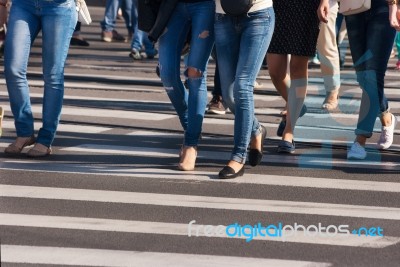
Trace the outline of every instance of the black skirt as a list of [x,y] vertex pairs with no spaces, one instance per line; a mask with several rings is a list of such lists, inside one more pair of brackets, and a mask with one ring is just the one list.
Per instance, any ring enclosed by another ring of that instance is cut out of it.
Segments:
[[276,17],[274,33],[267,53],[284,54],[290,54],[300,56],[306,56],[310,57],[315,55],[317,42],[319,31],[319,21],[317,11],[321,0],[274,0],[273,5]]

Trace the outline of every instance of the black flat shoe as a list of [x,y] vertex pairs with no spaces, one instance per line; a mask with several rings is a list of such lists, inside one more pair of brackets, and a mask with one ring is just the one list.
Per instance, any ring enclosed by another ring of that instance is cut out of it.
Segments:
[[234,169],[228,166],[224,166],[224,167],[219,173],[219,179],[232,179],[241,176],[245,175],[244,174],[244,164],[243,166],[236,174]]
[[248,155],[249,164],[254,167],[255,166],[256,166],[261,162],[263,155],[263,143],[266,137],[267,133],[267,131],[265,127],[261,125],[261,140],[262,138],[261,145],[261,151],[257,149],[250,149]]
[[86,40],[73,37],[72,37],[70,41],[70,45],[75,46],[82,46],[87,47],[91,45],[86,41]]

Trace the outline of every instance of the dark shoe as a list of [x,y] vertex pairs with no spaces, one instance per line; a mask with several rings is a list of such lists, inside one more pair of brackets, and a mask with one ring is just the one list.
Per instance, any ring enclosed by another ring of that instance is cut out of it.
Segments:
[[286,118],[282,118],[282,120],[279,125],[277,131],[277,136],[282,137],[284,131],[286,126]]
[[260,151],[257,149],[251,149],[250,148],[248,157],[249,156],[248,161],[249,159],[249,164],[254,167],[255,166],[256,166],[261,162],[263,155],[263,143],[267,134],[267,131],[265,127],[261,125],[261,136],[262,134],[261,141],[261,151]]
[[159,63],[156,67],[156,73],[159,78],[160,78],[160,70]]
[[[277,136],[282,137],[284,131],[286,126],[286,117],[284,117],[280,123],[277,130]],[[307,107],[304,103],[301,110],[301,111],[299,115],[299,117],[303,117],[307,111]]]
[[303,117],[307,111],[307,107],[304,103],[300,112],[299,117]]
[[70,45],[75,46],[79,46],[88,47],[90,45],[86,40],[73,37],[72,37],[70,41]]
[[224,166],[224,168],[220,171],[218,176],[220,180],[221,179],[232,179],[241,176],[245,175],[244,174],[244,164],[243,166],[236,174],[234,169],[228,166]]
[[284,141],[286,140],[281,140],[278,145],[277,153],[289,153],[291,154],[295,152],[295,144],[293,139],[292,142]]
[[152,53],[148,53],[144,51],[141,51],[140,56],[141,54],[142,59],[154,59],[158,54],[158,50],[154,49],[154,50]]

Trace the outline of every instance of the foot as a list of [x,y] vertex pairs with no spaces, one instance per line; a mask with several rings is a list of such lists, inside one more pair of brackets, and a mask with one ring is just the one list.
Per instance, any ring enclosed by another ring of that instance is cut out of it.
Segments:
[[347,158],[350,159],[357,159],[361,160],[366,158],[367,154],[365,150],[364,146],[363,146],[358,142],[354,142],[347,154]]
[[223,115],[226,113],[226,109],[224,105],[222,100],[222,96],[215,95],[211,100],[208,105],[208,113],[210,114],[214,114]]
[[243,176],[244,172],[244,164],[239,163],[235,161],[231,160],[219,173],[218,177],[220,178],[218,179],[232,179],[241,176]]
[[70,45],[75,46],[80,46],[87,47],[91,45],[82,37],[78,35],[77,36],[73,36],[70,41]]
[[39,143],[36,143],[33,148],[32,148],[27,152],[27,156],[32,158],[43,157],[50,155],[52,152],[51,148]]
[[130,57],[134,59],[135,60],[141,60],[142,58],[141,54],[140,54],[139,50],[138,50],[134,48],[133,48],[130,53],[129,56]]
[[337,92],[333,92],[329,94],[328,94],[325,99],[321,107],[321,108],[326,110],[328,111],[335,110],[337,108],[338,104],[338,94]]
[[387,149],[392,145],[393,141],[394,130],[396,126],[397,122],[397,118],[392,114],[390,114],[391,118],[391,122],[386,124],[388,125],[386,126],[382,126],[382,129],[380,137],[377,143],[378,150],[379,149]]
[[261,161],[263,156],[263,143],[265,138],[267,134],[267,130],[264,126],[260,125],[261,131],[261,133],[256,136],[253,137],[250,143],[249,158],[249,164],[254,167],[258,165]]
[[4,150],[5,154],[11,155],[15,155],[20,154],[25,147],[32,145],[35,143],[35,138],[33,135],[29,137],[17,137],[16,141],[11,144]]
[[114,30],[110,31],[102,31],[101,37],[103,42],[127,42],[127,39],[116,31],[117,30]]
[[291,154],[295,152],[295,145],[294,140],[291,141],[281,140],[278,145],[277,153],[287,153]]
[[181,159],[178,165],[178,168],[183,171],[191,171],[195,169],[195,164],[197,156],[197,147],[191,146],[184,146],[182,149],[181,155]]

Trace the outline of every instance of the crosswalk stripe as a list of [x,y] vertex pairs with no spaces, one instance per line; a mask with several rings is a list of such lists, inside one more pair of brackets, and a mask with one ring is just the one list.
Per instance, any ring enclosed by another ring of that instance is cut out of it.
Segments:
[[288,267],[305,267],[309,266],[320,267],[327,267],[332,265],[328,263],[300,261],[289,260],[236,257],[232,256],[219,256],[171,253],[144,252],[142,251],[131,251],[79,248],[32,246],[1,245],[2,255],[2,262],[7,263],[20,263],[64,265],[97,266],[108,266],[112,267],[129,266],[133,265],[139,267],[155,266],[172,267],[185,267],[189,266],[194,267],[217,266],[224,267],[239,267],[244,266],[253,267],[265,266]]
[[[93,126],[86,125],[72,124],[66,124],[60,123],[57,130],[60,135],[62,132],[77,133],[84,133],[91,134],[100,133],[106,131],[112,130],[113,129],[109,127]],[[14,129],[15,127],[13,121],[9,120],[5,120],[3,123],[3,129]],[[39,129],[42,127],[42,123],[38,122],[34,122],[34,127],[35,129]]]
[[[380,157],[372,160],[356,161],[337,159],[331,157],[321,156],[331,152],[330,150],[310,149],[296,155],[285,156],[279,155],[268,155],[262,158],[262,163],[266,164],[271,163],[280,163],[284,162],[288,164],[300,165],[309,168],[314,166],[317,168],[332,168],[332,166],[336,166],[358,168],[364,168],[367,166],[372,169],[400,170],[400,164],[393,162],[381,162]],[[156,148],[142,147],[105,145],[92,144],[82,144],[82,145],[60,148],[59,151],[82,153],[89,154],[87,153],[118,155],[124,155],[150,157],[167,158],[176,158],[178,154],[178,149]],[[229,156],[229,152],[224,152],[201,150],[198,154],[198,158],[210,161],[215,160],[227,160]],[[6,146],[14,140],[3,140],[4,142],[0,142],[0,148]],[[2,168],[14,168],[10,166],[7,167],[3,164]],[[3,161],[5,163],[12,161]]]
[[[118,146],[89,144],[83,144],[78,146],[62,148],[62,151],[89,153],[114,154],[118,154],[140,156],[167,157],[177,157],[177,149],[166,149],[158,148],[138,147]],[[322,166],[328,167],[333,166],[351,166],[355,168],[364,168],[366,167],[382,169],[382,162],[379,160],[373,161],[369,160],[361,161],[355,161],[341,160],[329,158],[324,158],[317,154],[313,156],[309,154],[306,150],[304,154],[292,155],[288,157],[284,157],[284,161],[291,164],[297,164],[323,167]],[[219,160],[228,159],[229,153],[225,152],[209,151],[201,150],[198,154],[198,158],[203,158],[209,160]],[[263,158],[262,162],[266,163],[270,162],[275,163],[282,163],[283,159],[283,155],[269,155]],[[385,162],[385,168],[394,169],[400,169],[400,164],[393,162]]]
[[[78,164],[52,164],[50,169],[35,170],[34,164],[30,161],[19,161],[20,167],[26,171],[31,172],[39,171],[44,172],[70,173],[100,176],[118,176],[136,178],[167,179],[190,181],[205,181],[221,183],[249,184],[281,186],[311,188],[318,188],[342,190],[368,191],[375,192],[387,192],[400,193],[400,183],[341,179],[319,178],[292,176],[257,174],[247,173],[245,177],[239,177],[235,179],[220,180],[211,178],[217,175],[215,172],[194,171],[190,172],[184,172],[166,169],[144,168],[130,168],[108,167],[106,171],[102,170],[97,173],[93,166],[89,166]],[[8,163],[16,163],[9,160],[0,165],[0,169],[4,170],[8,169]]]
[[[170,119],[177,117],[174,115],[162,114],[154,112],[155,113],[147,112],[128,111],[118,110],[103,109],[97,108],[80,108],[70,107],[64,106],[62,113],[64,115],[71,115],[80,117],[83,116],[91,117],[114,118],[134,120],[141,120],[158,121]],[[31,107],[33,113],[41,114],[42,110],[42,106],[36,105]],[[5,105],[4,110],[6,111],[10,111],[10,107]]]
[[[327,129],[321,128],[318,130],[324,132],[319,135],[313,136],[310,134],[306,135],[301,132],[307,129],[299,129],[298,132],[300,133],[296,139],[297,142],[314,143],[328,145],[339,145],[349,147],[353,143],[354,135],[354,131],[339,130],[333,131],[333,129]],[[163,138],[175,138],[183,136],[179,133],[157,132],[153,131],[134,131],[126,134],[126,135],[135,136],[159,136]],[[226,140],[226,136],[203,136],[202,139],[211,139],[215,140],[222,139]],[[375,148],[377,143],[368,142],[366,144],[366,148]],[[389,150],[400,150],[400,145],[392,144]],[[264,126],[269,127],[276,127],[276,124],[268,123],[263,123]],[[273,140],[281,140],[281,137],[270,136],[268,139]],[[344,139],[343,137],[347,137],[346,141],[334,139],[339,135]]]
[[146,193],[115,191],[96,190],[44,187],[6,185],[0,185],[0,196],[5,197],[12,197],[42,199],[52,199],[114,203],[137,204],[167,206],[232,210],[256,211],[298,214],[319,215],[347,217],[395,220],[400,220],[400,208],[337,204],[310,202],[300,202],[290,201],[249,199],[182,195]]
[[[205,233],[204,226],[214,230],[218,227],[226,228],[226,226],[218,225],[212,225],[208,226],[199,224],[190,224],[157,222],[143,221],[121,220],[72,217],[13,214],[8,214],[0,213],[0,225],[6,226],[27,227],[35,227],[65,229],[103,231],[151,234],[174,235],[191,237],[230,238],[225,234]],[[382,248],[396,244],[400,242],[400,237],[378,236],[370,236],[339,233],[333,236],[321,235],[307,236],[300,232],[292,236],[290,231],[283,231],[282,237],[263,236],[255,236],[252,240],[258,240],[282,242],[326,245],[356,247]],[[234,238],[246,239],[246,236],[238,237]]]

